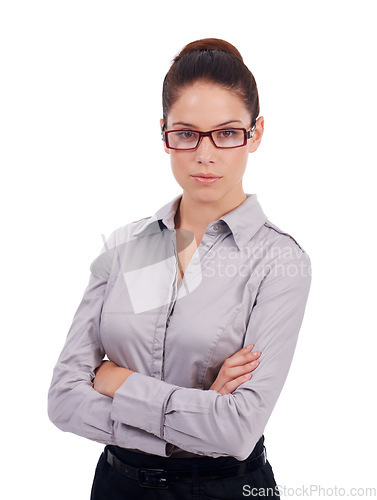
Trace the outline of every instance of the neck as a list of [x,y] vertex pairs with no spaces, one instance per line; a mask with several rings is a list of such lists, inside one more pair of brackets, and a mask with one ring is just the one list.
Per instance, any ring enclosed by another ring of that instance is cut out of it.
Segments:
[[175,218],[175,229],[186,229],[190,230],[195,234],[201,233],[203,234],[210,223],[218,219],[244,202],[247,198],[243,190],[235,195],[229,194],[216,201],[205,201],[192,197],[184,190]]

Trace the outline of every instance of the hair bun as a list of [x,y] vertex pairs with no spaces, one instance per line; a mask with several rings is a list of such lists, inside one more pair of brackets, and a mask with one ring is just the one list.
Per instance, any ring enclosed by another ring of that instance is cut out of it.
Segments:
[[163,121],[165,125],[162,132],[168,127],[168,115],[173,105],[181,97],[181,91],[194,84],[198,81],[218,85],[238,96],[249,113],[252,127],[255,123],[259,113],[259,97],[256,82],[251,72],[245,64],[240,53],[234,45],[222,39],[214,38],[205,38],[188,43],[173,60],[171,66],[164,79],[162,93]]
[[191,52],[197,51],[212,50],[217,50],[229,53],[243,62],[243,58],[237,48],[228,42],[222,39],[214,38],[205,38],[191,42],[185,46],[174,60],[175,62],[185,55]]

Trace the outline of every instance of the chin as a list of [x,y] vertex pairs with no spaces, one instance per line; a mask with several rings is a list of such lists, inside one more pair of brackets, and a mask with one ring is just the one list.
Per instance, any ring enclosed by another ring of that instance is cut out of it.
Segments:
[[183,188],[184,192],[189,196],[194,199],[198,201],[207,202],[214,202],[219,200],[226,194],[222,191],[210,186],[200,186],[193,189],[192,188],[188,189]]

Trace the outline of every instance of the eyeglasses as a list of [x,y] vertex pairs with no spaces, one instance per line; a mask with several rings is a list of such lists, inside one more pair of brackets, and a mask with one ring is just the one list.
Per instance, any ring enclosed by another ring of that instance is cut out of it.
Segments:
[[204,132],[193,130],[174,130],[164,131],[161,133],[163,142],[164,140],[168,149],[183,150],[192,150],[196,149],[201,141],[202,137],[209,137],[216,148],[223,149],[237,148],[247,145],[247,139],[250,139],[253,135],[256,125],[254,125],[249,131],[244,128],[235,128],[217,129],[206,132]]

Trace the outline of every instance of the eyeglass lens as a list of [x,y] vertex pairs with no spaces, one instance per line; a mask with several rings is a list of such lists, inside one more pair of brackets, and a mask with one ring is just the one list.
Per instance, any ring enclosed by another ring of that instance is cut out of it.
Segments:
[[[223,148],[230,148],[243,145],[244,141],[244,131],[242,130],[226,129],[212,132],[212,136],[216,146]],[[195,148],[198,143],[200,136],[198,132],[188,130],[182,131],[171,131],[169,134],[169,143],[170,147],[180,149],[186,149]]]

